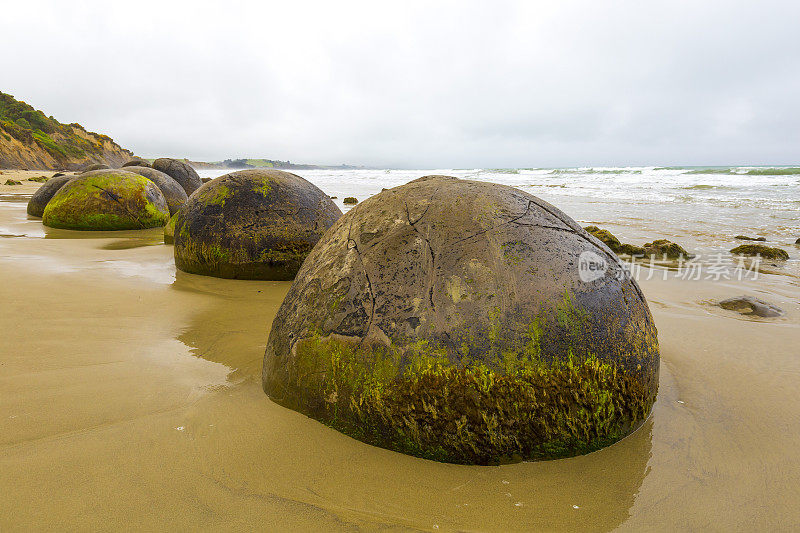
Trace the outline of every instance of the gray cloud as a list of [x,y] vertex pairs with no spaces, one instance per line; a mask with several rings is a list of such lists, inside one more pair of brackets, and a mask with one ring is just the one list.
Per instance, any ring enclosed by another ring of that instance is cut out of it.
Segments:
[[33,2],[4,6],[0,27],[4,50],[0,58],[2,89],[67,122],[78,121],[144,156],[169,155],[205,160],[233,157],[272,157],[296,161],[418,167],[567,166],[575,165],[792,163],[800,161],[800,34],[795,28],[800,12],[797,2],[702,1],[380,2],[117,2]]

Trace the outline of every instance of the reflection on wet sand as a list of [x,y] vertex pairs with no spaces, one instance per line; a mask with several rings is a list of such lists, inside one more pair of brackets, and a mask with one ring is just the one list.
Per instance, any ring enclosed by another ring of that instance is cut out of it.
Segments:
[[174,290],[202,296],[205,304],[194,310],[188,326],[177,338],[190,348],[193,354],[204,359],[223,364],[232,370],[231,379],[260,378],[261,366],[270,326],[279,306],[292,282],[278,282],[227,280],[185,273],[176,269],[175,280],[170,287]]

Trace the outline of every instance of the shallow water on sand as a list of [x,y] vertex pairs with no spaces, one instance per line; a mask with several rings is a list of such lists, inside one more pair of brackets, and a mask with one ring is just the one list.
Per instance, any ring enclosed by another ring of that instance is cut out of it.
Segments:
[[[585,530],[791,530],[800,528],[797,494],[800,487],[800,286],[792,273],[767,274],[751,281],[692,281],[658,276],[640,281],[659,328],[662,362],[659,395],[652,416],[637,432],[615,445],[586,456],[555,461],[486,467],[439,464],[368,446],[269,401],[260,387],[260,369],[268,330],[289,283],[222,280],[175,272],[171,246],[161,245],[161,231],[83,233],[48,229],[25,214],[26,195],[0,201],[0,253],[0,478],[0,529],[258,529]],[[788,313],[780,319],[748,319],[710,305],[710,301],[740,294],[752,294],[779,305]],[[593,220],[591,204],[549,199],[579,219]],[[633,224],[620,236],[653,238],[651,231]],[[657,236],[681,238],[663,227]],[[711,249],[701,237],[697,247]]]

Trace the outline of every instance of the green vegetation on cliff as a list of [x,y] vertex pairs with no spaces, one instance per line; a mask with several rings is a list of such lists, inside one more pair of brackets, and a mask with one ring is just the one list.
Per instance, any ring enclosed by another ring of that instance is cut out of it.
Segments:
[[77,123],[63,124],[51,116],[47,116],[41,111],[22,101],[16,100],[13,96],[0,92],[0,166],[74,166],[91,162],[110,162],[109,159],[122,159],[130,157],[131,153],[115,144],[111,138],[105,135],[90,132]]

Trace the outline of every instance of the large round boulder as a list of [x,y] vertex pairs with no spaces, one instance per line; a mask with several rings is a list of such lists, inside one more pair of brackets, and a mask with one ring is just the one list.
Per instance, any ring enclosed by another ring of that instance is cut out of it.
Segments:
[[656,329],[643,294],[611,250],[557,208],[529,194],[507,186],[440,176],[428,176],[369,198],[348,212],[325,234],[306,259],[272,324],[263,366],[263,388],[272,399],[368,443],[425,458],[456,463],[487,464],[568,456],[592,451],[622,438],[640,425],[649,414],[657,392],[659,361]]
[[148,179],[156,184],[163,193],[169,208],[170,215],[174,215],[183,205],[188,199],[188,195],[178,182],[168,175],[162,172],[149,167],[133,166],[127,166],[124,170],[138,174]]
[[187,194],[190,195],[202,185],[202,181],[196,171],[187,163],[175,159],[167,158],[160,158],[153,161],[152,168],[162,172],[170,176],[182,186]]
[[81,172],[88,172],[106,169],[110,169],[109,165],[101,163],[93,163],[95,164],[90,164],[84,167],[79,171]]
[[80,230],[108,230],[141,229],[164,226],[169,218],[169,212],[166,200],[160,189],[151,181],[140,175],[122,170],[99,170],[79,175],[61,187],[46,205],[43,215],[43,224],[49,227]]
[[176,216],[174,232],[174,255],[177,268],[187,272],[227,278],[246,279],[289,280],[293,278],[306,256],[322,235],[341,215],[340,210],[320,189],[297,175],[275,170],[245,170],[226,175],[205,184],[194,193]]
[[150,162],[144,159],[138,158],[134,158],[123,164],[122,168],[135,166],[136,167],[143,167],[150,168],[151,166]]
[[27,214],[37,217],[42,217],[47,204],[60,188],[75,177],[73,176],[62,175],[51,178],[35,191],[28,203],[27,208]]

